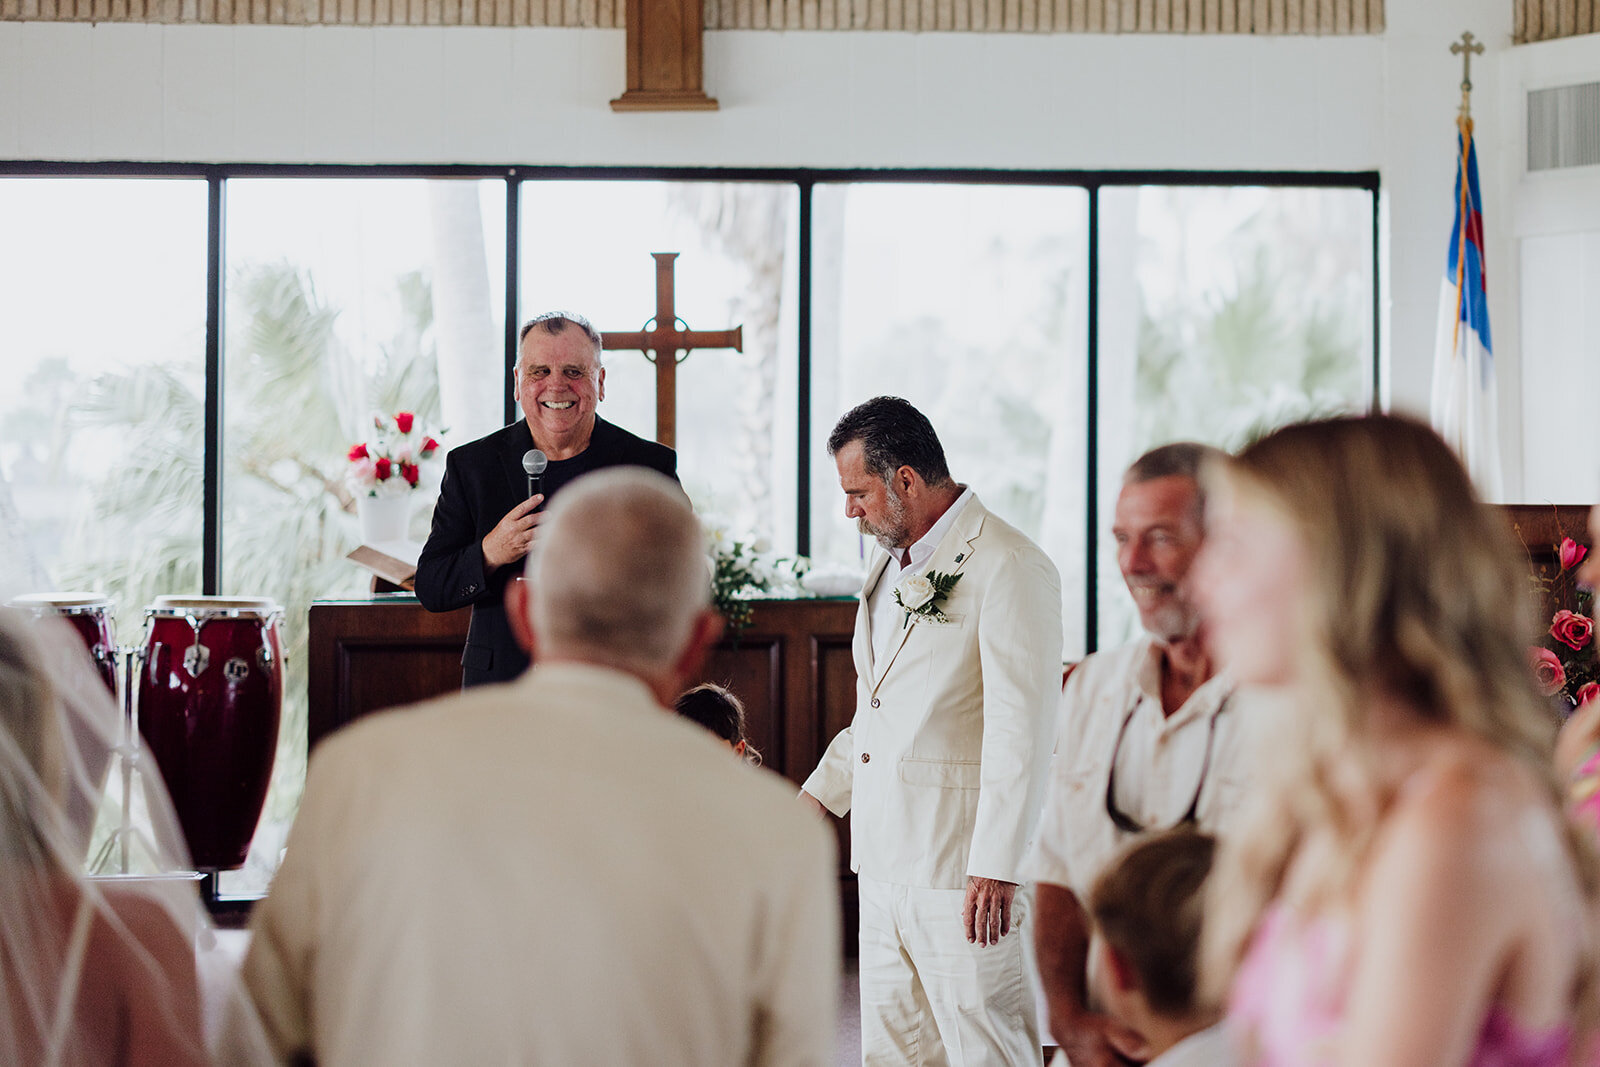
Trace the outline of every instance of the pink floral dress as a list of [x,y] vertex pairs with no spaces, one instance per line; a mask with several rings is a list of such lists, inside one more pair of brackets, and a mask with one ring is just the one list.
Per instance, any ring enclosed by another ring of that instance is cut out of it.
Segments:
[[[1234,982],[1230,997],[1229,1022],[1242,1050],[1242,1062],[1257,1067],[1318,1067],[1339,1062],[1339,1043],[1350,974],[1350,936],[1347,924],[1329,916],[1303,921],[1282,905],[1271,905],[1257,930]],[[1484,1021],[1467,1067],[1567,1067],[1575,1037],[1569,1024],[1544,1031],[1527,1031],[1496,1006]]]

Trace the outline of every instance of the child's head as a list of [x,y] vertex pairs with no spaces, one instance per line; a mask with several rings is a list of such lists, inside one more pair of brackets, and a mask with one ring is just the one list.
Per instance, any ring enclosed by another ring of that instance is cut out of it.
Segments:
[[1089,893],[1088,910],[1092,925],[1090,975],[1091,993],[1107,1013],[1148,1038],[1149,1019],[1196,1023],[1196,1030],[1213,1020],[1215,1013],[1198,998],[1198,955],[1204,903],[1203,887],[1214,860],[1215,839],[1190,829],[1179,829],[1140,837],[1120,853],[1100,874]]
[[731,691],[719,685],[706,683],[687,690],[678,697],[675,703],[677,713],[699,724],[727,743],[734,753],[753,765],[761,764],[761,755],[749,742],[746,736],[745,713],[742,703]]

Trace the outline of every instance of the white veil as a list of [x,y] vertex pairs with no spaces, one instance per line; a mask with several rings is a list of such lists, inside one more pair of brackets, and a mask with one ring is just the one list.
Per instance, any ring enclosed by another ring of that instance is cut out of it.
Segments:
[[[0,989],[0,1064],[263,1063],[272,1061],[262,1031],[199,897],[180,827],[156,766],[137,737],[127,738],[123,715],[78,633],[62,620],[0,606]],[[0,605],[21,591],[0,582]]]

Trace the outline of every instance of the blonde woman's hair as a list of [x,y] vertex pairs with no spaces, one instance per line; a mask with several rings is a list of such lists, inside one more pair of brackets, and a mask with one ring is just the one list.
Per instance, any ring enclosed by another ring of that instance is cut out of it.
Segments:
[[[1553,811],[1563,807],[1552,759],[1556,720],[1534,686],[1525,651],[1536,628],[1526,569],[1503,519],[1478,499],[1463,467],[1429,427],[1405,417],[1376,415],[1307,422],[1279,430],[1215,465],[1207,474],[1240,498],[1273,507],[1294,526],[1308,548],[1308,588],[1301,608],[1300,703],[1278,726],[1288,734],[1251,818],[1223,843],[1210,889],[1203,961],[1208,994],[1224,991],[1264,908],[1282,889],[1290,860],[1309,830],[1330,831],[1336,847],[1297,904],[1313,910],[1350,893],[1390,798],[1379,788],[1365,743],[1375,693],[1399,698],[1426,721],[1469,733],[1520,762],[1547,787]],[[1593,847],[1564,819],[1572,858],[1591,903],[1598,897]],[[1593,1009],[1593,960],[1586,967],[1584,1003]]]
[[38,623],[17,610],[0,607],[0,750],[0,764],[12,769],[0,784],[0,852],[12,861],[42,852],[39,835],[43,828],[35,822],[50,803],[59,803],[66,788],[66,774],[57,690],[48,672],[45,651],[37,634]]

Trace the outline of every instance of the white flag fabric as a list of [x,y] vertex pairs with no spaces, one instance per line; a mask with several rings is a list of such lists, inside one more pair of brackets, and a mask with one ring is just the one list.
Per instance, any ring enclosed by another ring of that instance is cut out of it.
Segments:
[[1482,498],[1499,502],[1502,492],[1497,395],[1487,296],[1481,197],[1471,119],[1462,118],[1458,135],[1455,220],[1441,293],[1433,377],[1431,408],[1431,423],[1463,460]]

